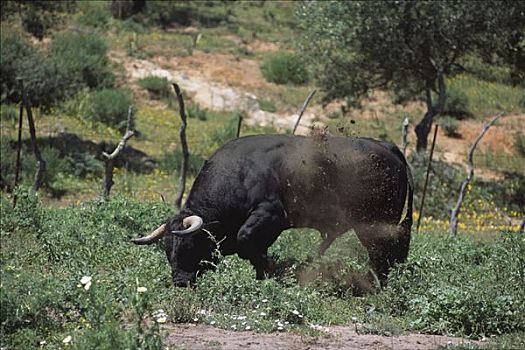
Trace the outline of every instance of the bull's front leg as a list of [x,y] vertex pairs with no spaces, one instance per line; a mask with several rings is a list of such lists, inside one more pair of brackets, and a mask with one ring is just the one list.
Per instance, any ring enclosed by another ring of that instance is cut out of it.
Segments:
[[270,200],[260,203],[251,213],[237,234],[238,254],[241,258],[248,259],[256,269],[256,279],[264,279],[265,275],[265,271],[269,271],[269,260],[267,254],[267,250],[274,242],[282,231],[289,226],[282,203],[277,200]]

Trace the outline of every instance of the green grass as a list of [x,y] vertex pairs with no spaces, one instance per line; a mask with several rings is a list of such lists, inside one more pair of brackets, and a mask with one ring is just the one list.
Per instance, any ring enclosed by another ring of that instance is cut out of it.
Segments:
[[448,81],[449,87],[461,91],[467,96],[468,102],[468,110],[477,118],[484,118],[488,115],[495,114],[504,111],[507,113],[521,113],[525,112],[525,108],[521,102],[525,96],[523,88],[506,85],[501,83],[484,81],[469,75],[460,75]]
[[[420,234],[414,237],[408,261],[392,272],[386,290],[358,298],[352,296],[358,283],[367,279],[366,255],[353,235],[348,234],[338,239],[322,259],[314,258],[319,236],[315,231],[295,230],[284,233],[272,247],[270,252],[281,268],[273,278],[258,282],[250,264],[236,257],[220,258],[216,269],[199,276],[195,289],[176,289],[171,286],[169,268],[161,245],[138,247],[129,243],[129,239],[152,229],[173,212],[172,207],[159,201],[143,202],[117,197],[105,203],[93,201],[58,209],[44,206],[24,190],[19,192],[18,206],[13,210],[8,197],[2,195],[1,246],[1,347],[29,348],[43,340],[51,347],[59,347],[66,336],[71,335],[73,348],[91,348],[111,343],[116,348],[160,348],[161,336],[154,321],[160,318],[158,310],[164,309],[169,322],[196,322],[228,329],[268,332],[282,329],[308,334],[308,324],[328,325],[332,324],[351,325],[363,332],[378,334],[397,334],[408,331],[478,337],[496,335],[509,346],[523,343],[524,307],[525,242],[519,235],[501,234],[484,241],[464,237],[453,240],[443,235]],[[83,276],[92,277],[88,287]]]

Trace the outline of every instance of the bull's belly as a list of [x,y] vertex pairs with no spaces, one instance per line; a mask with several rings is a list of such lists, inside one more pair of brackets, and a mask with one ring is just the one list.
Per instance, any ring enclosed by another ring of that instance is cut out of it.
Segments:
[[347,204],[343,205],[329,204],[335,202],[324,201],[304,204],[292,203],[285,203],[285,209],[287,213],[289,223],[292,228],[312,228],[325,233],[342,233],[359,227],[386,224],[390,225],[398,223],[401,218],[403,207],[403,203],[385,203],[385,201],[376,201],[362,202],[358,204]]

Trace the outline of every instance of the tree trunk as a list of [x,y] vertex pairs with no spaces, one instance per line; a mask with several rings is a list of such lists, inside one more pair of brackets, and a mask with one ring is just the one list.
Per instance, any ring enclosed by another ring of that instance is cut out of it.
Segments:
[[432,102],[432,98],[431,94],[433,82],[427,80],[426,89],[426,97],[427,111],[422,119],[415,128],[415,132],[417,137],[416,150],[418,153],[426,150],[428,143],[427,139],[432,127],[433,119],[437,115],[443,110],[446,98],[446,88],[442,72],[440,71],[437,76],[438,86],[438,98],[435,105]]

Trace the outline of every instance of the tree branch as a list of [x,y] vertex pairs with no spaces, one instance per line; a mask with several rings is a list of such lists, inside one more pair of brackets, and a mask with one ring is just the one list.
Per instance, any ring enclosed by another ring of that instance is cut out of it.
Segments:
[[467,159],[468,165],[467,177],[462,183],[461,185],[459,197],[457,202],[451,213],[450,226],[450,236],[456,236],[457,234],[458,218],[461,211],[462,203],[466,194],[467,188],[474,176],[474,165],[473,160],[474,152],[479,143],[488,130],[505,112],[501,112],[492,119],[489,123],[485,123],[482,130],[470,148]]

